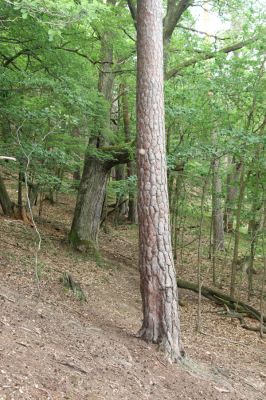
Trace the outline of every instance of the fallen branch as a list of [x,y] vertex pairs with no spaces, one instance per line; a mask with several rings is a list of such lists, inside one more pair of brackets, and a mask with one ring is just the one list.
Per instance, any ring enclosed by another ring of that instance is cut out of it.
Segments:
[[[24,247],[23,247],[17,243],[13,244],[15,243],[11,243],[6,241],[2,239],[1,238],[1,242],[2,242],[10,246],[12,246],[16,248],[21,248],[23,250],[28,251],[28,249],[27,249]],[[21,222],[23,221],[18,221]]]
[[[225,294],[211,288],[205,286],[201,286],[201,294],[205,297],[219,305],[226,306],[231,310],[238,313],[243,314],[248,317],[255,319],[258,321],[262,320],[265,325],[266,321],[266,316],[261,314],[260,312],[251,306],[235,299]],[[198,293],[199,289],[197,284],[186,281],[177,278],[177,284],[179,288],[191,290]]]
[[266,327],[261,328],[260,326],[256,327],[252,327],[248,325],[244,322],[243,317],[241,320],[240,318],[240,323],[241,327],[247,330],[257,332],[261,332],[265,334],[266,334]]

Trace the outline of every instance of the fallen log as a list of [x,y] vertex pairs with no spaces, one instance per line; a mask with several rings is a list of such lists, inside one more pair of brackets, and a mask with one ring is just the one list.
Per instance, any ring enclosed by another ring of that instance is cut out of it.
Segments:
[[[247,317],[255,319],[259,321],[263,320],[264,323],[266,323],[266,317],[264,314],[262,317],[260,312],[251,306],[247,304],[233,298],[221,292],[211,288],[205,286],[201,286],[201,295],[216,303],[216,304],[228,307],[229,309],[242,314],[243,313]],[[199,292],[198,284],[193,283],[179,279],[177,279],[177,284],[178,288],[181,288],[191,290],[197,293]]]

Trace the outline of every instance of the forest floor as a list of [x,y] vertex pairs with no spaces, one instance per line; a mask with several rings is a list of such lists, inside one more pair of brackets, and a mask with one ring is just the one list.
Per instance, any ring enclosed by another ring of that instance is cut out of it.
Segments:
[[[0,400],[34,399],[107,400],[177,399],[188,400],[234,400],[247,399],[262,400],[266,398],[266,339],[261,339],[258,333],[244,330],[236,319],[224,318],[217,313],[220,308],[203,299],[202,304],[202,334],[196,333],[195,327],[197,314],[197,295],[185,290],[180,293],[184,305],[181,309],[182,336],[187,355],[185,365],[170,365],[154,345],[150,345],[136,338],[136,333],[141,323],[141,304],[137,263],[137,229],[126,225],[111,229],[108,234],[102,232],[100,239],[101,258],[94,260],[82,254],[71,251],[68,247],[66,238],[73,212],[73,198],[61,197],[59,203],[53,206],[45,204],[42,217],[38,224],[42,239],[38,270],[40,278],[38,290],[35,277],[35,247],[36,233],[31,226],[0,216]],[[87,301],[79,301],[72,292],[65,290],[59,277],[67,270],[86,293]],[[196,248],[187,248],[184,258],[184,279],[195,279]]]

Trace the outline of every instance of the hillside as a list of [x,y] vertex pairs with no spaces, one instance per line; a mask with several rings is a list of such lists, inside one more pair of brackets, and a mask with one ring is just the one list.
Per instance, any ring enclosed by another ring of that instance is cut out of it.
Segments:
[[[53,206],[45,204],[42,219],[37,223],[43,239],[39,256],[39,295],[35,280],[34,251],[35,230],[22,222],[0,217],[0,299],[1,305],[0,328],[0,399],[86,399],[90,400],[147,399],[233,399],[264,399],[266,394],[266,353],[265,340],[260,339],[257,333],[242,330],[237,321],[219,317],[216,308],[208,300],[203,300],[204,335],[195,333],[197,296],[187,291],[180,292],[184,305],[181,309],[182,333],[188,361],[182,366],[168,364],[156,347],[148,345],[135,337],[141,321],[141,305],[137,264],[137,233],[135,228],[123,226],[101,234],[100,244],[102,257],[95,261],[84,255],[70,251],[65,240],[73,208],[72,198],[62,197],[59,203]],[[72,292],[64,289],[60,278],[65,271],[69,271],[75,281],[79,282],[87,297],[87,301],[80,302]]]

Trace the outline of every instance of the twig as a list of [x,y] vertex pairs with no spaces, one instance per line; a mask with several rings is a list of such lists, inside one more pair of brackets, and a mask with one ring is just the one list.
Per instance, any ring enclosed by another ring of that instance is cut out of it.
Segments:
[[28,344],[21,342],[15,342],[18,344],[22,346],[27,348],[30,347]]
[[251,383],[245,378],[240,375],[235,374],[235,376],[243,380],[246,384],[254,389],[259,392],[262,393],[262,391],[256,387],[256,386]]
[[7,300],[10,302],[15,303],[15,300],[9,298],[3,294],[0,293],[0,298],[4,298],[2,299]]
[[2,239],[1,238],[1,242],[5,243],[6,244],[14,247],[18,247],[22,249],[23,250],[28,251],[28,249],[27,249],[24,247],[23,247],[17,243],[15,244],[8,242]]
[[186,30],[191,31],[197,33],[201,35],[205,35],[205,36],[214,38],[216,40],[227,40],[230,38],[228,37],[221,37],[214,35],[207,33],[209,32],[200,31],[191,27],[188,27],[181,24],[177,24],[177,27]]
[[78,371],[84,374],[89,374],[87,373],[89,372],[84,369],[68,362],[66,361],[58,361],[59,364],[66,366],[68,366],[68,367]]
[[162,359],[161,361],[158,357],[156,357],[159,362],[165,367],[167,367],[167,366],[163,361],[162,363]]
[[198,240],[198,237],[197,237],[193,239],[187,243],[186,243],[182,246],[180,247],[183,248],[184,248],[188,246],[194,242]]
[[41,334],[37,331],[34,331],[30,329],[23,326],[20,326],[18,327],[26,331],[36,334],[40,335]]

